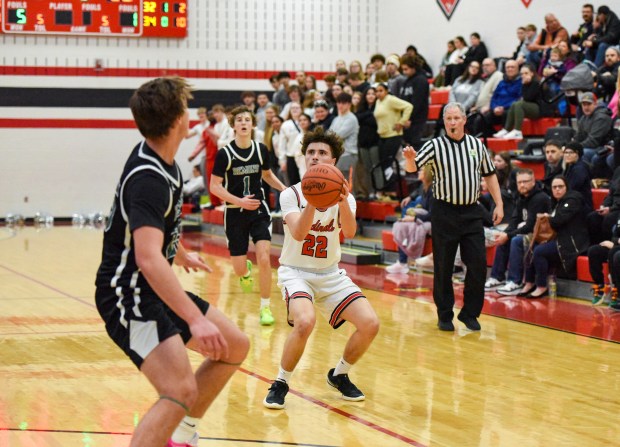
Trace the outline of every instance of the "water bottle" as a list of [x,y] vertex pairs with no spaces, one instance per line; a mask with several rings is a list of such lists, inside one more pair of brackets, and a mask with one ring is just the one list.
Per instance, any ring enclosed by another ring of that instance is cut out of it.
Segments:
[[550,275],[548,278],[549,296],[552,300],[553,299],[557,298],[557,284],[556,279],[554,275]]

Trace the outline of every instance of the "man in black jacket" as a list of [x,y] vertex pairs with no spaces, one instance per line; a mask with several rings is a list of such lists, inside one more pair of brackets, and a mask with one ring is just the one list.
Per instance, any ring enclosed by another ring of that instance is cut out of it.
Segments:
[[403,137],[406,143],[416,148],[421,147],[421,141],[426,123],[429,109],[429,85],[426,77],[421,69],[420,59],[408,56],[403,58],[402,63],[402,70],[403,74],[406,78],[401,86],[397,96],[413,105],[413,110],[410,119],[411,125],[404,130]]
[[560,141],[553,139],[549,139],[545,144],[544,148],[546,160],[544,163],[544,177],[542,181],[544,191],[551,197],[551,184],[554,177],[562,174],[564,168],[563,165],[563,151],[562,147],[563,145]]
[[505,231],[499,234],[496,240],[497,246],[494,261],[490,277],[485,284],[485,290],[492,290],[501,285],[508,269],[507,282],[496,291],[503,295],[516,295],[521,291],[524,268],[524,236],[532,232],[535,226],[537,214],[549,212],[551,203],[550,198],[536,182],[533,171],[529,169],[520,169],[517,174],[517,187],[519,194],[515,210]]
[[582,45],[587,48],[586,57],[590,60],[594,62],[597,67],[603,64],[605,53],[608,47],[619,44],[620,38],[620,20],[616,14],[607,6],[603,5],[598,8],[596,19],[599,25],[595,33],[589,36],[587,40]]

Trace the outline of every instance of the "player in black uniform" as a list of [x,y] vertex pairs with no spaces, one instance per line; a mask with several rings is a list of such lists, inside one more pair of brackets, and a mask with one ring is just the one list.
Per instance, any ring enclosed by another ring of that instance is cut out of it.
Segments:
[[[159,399],[144,416],[133,434],[131,446],[188,446],[197,446],[196,424],[246,356],[249,348],[248,338],[218,310],[194,294],[184,291],[171,266],[172,262],[192,271],[211,271],[197,254],[187,252],[179,242],[183,179],[174,158],[181,142],[187,133],[189,118],[186,102],[192,97],[189,85],[181,77],[155,79],[141,86],[132,96],[130,105],[136,124],[145,139],[135,147],[127,161],[117,187],[109,222],[104,234],[102,261],[96,277],[96,304],[111,338],[130,358],[157,390]],[[194,375],[184,345],[208,357]]]
[[270,309],[270,299],[272,275],[270,260],[271,218],[261,180],[265,181],[276,190],[283,191],[285,187],[270,170],[268,150],[264,144],[253,141],[252,132],[256,122],[255,116],[247,107],[242,106],[232,109],[230,123],[235,132],[235,139],[217,153],[210,184],[210,191],[226,202],[225,221],[225,228],[234,271],[239,276],[242,289],[248,294],[252,289],[251,263],[247,258],[250,235],[255,245],[257,261],[259,266],[259,286],[261,298],[260,325],[271,325],[275,322]]

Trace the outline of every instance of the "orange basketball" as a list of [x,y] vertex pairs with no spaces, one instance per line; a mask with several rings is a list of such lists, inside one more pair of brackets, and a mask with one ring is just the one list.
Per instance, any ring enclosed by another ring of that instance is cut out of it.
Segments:
[[305,174],[301,183],[303,195],[309,203],[317,208],[327,208],[336,204],[340,199],[340,195],[343,190],[344,178],[340,170],[333,165],[327,164],[319,164],[310,167]]

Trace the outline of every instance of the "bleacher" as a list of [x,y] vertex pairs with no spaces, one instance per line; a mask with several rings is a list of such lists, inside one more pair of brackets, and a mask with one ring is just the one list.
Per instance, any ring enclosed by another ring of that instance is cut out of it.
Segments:
[[[397,247],[393,240],[392,225],[400,217],[398,201],[357,201],[358,235],[352,240],[343,241],[343,262],[353,264],[386,264],[394,262],[397,258]],[[559,293],[563,295],[588,298],[589,284],[593,281],[589,274],[587,257],[581,255],[577,264],[577,281],[558,281]],[[560,118],[541,118],[535,120],[525,119],[522,130],[525,138],[542,137],[549,127],[560,125]],[[208,233],[223,235],[224,212],[216,209],[207,209],[200,211],[203,225],[202,230]],[[445,90],[433,90],[430,95],[430,102],[428,118],[430,125],[439,118],[442,107],[448,102],[449,92]],[[487,138],[487,147],[494,152],[509,151],[518,152],[522,141],[511,139]],[[544,167],[542,162],[533,162],[513,160],[515,166],[532,169],[537,179],[544,178]],[[283,235],[282,220],[274,217],[273,232],[273,243],[276,248],[282,243]],[[605,189],[593,189],[594,208],[598,208],[609,191]],[[487,266],[492,266],[496,247],[489,247],[487,251]],[[430,235],[424,246],[423,255],[429,254],[433,251]],[[183,206],[183,216],[191,213],[191,207]],[[272,193],[270,200],[272,207],[275,200]],[[604,274],[607,278],[607,269]]]

